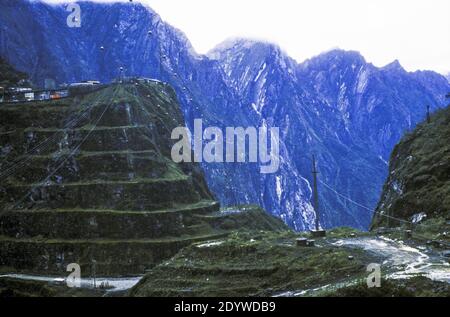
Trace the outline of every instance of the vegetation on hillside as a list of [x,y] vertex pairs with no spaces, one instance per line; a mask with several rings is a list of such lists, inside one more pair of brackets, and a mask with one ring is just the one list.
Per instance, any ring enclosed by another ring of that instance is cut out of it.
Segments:
[[8,87],[16,85],[22,80],[26,80],[29,76],[25,73],[20,72],[16,70],[5,60],[1,57],[0,58],[0,87]]
[[383,192],[374,217],[372,227],[387,226],[397,226],[404,223],[393,218],[397,218],[407,221],[419,220],[418,216],[424,219],[433,219],[440,218],[442,223],[450,218],[450,106],[432,115],[430,124],[426,121],[419,125],[413,132],[406,134],[393,151],[390,162],[389,176],[384,186]]
[[335,246],[323,240],[316,242],[319,247],[301,247],[296,245],[296,240],[300,235],[290,231],[249,231],[232,233],[228,238],[194,244],[181,250],[176,256],[152,269],[131,292],[131,296],[254,296],[291,295],[308,291],[328,284],[344,282],[350,279],[359,278],[365,274],[366,263],[371,261],[370,255],[360,250],[349,250]]

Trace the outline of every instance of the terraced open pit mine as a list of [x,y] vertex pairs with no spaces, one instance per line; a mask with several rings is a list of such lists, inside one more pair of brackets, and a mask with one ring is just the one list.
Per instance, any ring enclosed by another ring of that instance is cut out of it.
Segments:
[[174,92],[167,84],[154,81],[135,81],[125,84],[113,84],[90,94],[57,100],[0,106],[0,271],[6,273],[20,273],[65,276],[68,263],[79,263],[83,273],[110,276],[143,274],[146,270],[177,253],[181,248],[195,242],[219,238],[227,234],[239,224],[245,223],[258,229],[284,228],[283,224],[255,208],[232,215],[218,212],[219,206],[208,189],[199,166],[192,164],[175,164],[170,157],[172,143],[171,130],[185,124]]

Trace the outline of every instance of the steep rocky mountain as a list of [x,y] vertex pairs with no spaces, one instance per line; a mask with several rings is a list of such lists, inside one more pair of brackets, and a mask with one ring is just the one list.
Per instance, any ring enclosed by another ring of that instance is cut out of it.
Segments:
[[[269,122],[281,127],[282,153],[283,161],[279,175],[275,176],[277,182],[281,183],[283,198],[277,203],[275,199],[267,204],[280,205],[286,211],[293,204],[299,206],[299,201],[289,201],[302,187],[302,182],[294,182],[305,175],[306,186],[302,188],[307,198],[311,164],[309,158],[314,151],[319,158],[320,179],[326,183],[320,186],[325,225],[348,224],[361,228],[365,227],[370,213],[356,205],[350,203],[343,195],[371,207],[377,199],[380,183],[384,181],[386,164],[391,149],[403,133],[423,118],[426,103],[434,109],[443,103],[444,93],[449,86],[443,77],[432,72],[407,73],[397,61],[383,68],[378,68],[366,62],[359,53],[333,50],[298,65],[277,47],[266,43],[238,39],[226,42],[210,52],[209,57],[219,61],[227,77],[228,84],[243,99],[250,117],[260,125]],[[345,206],[337,213],[332,211],[339,205]],[[333,189],[339,190],[339,194],[334,193]]]
[[227,41],[205,56],[196,53],[185,36],[179,31],[163,22],[154,11],[137,3],[96,4],[81,2],[81,28],[69,28],[65,20],[69,14],[63,5],[50,6],[39,2],[3,0],[0,15],[0,54],[20,70],[28,72],[36,83],[43,83],[46,78],[51,78],[60,83],[91,79],[110,80],[120,75],[119,67],[124,67],[124,75],[153,77],[170,83],[177,92],[187,126],[192,129],[194,118],[202,118],[205,126],[216,126],[222,128],[233,126],[279,127],[281,132],[280,149],[280,170],[274,174],[260,174],[259,164],[202,164],[208,184],[222,204],[256,203],[281,218],[289,225],[299,230],[308,228],[315,222],[311,202],[311,155],[316,153],[319,163],[320,180],[325,184],[319,183],[322,225],[328,227],[342,225],[367,228],[371,222],[372,212],[352,203],[349,199],[371,208],[375,206],[387,172],[387,161],[391,150],[406,130],[413,128],[425,115],[425,105],[429,104],[433,110],[442,105],[444,96],[450,86],[444,77],[432,72],[407,73],[397,61],[381,69],[366,62],[359,53],[336,50],[325,53],[300,64],[291,59],[279,48],[271,44],[245,40]]
[[372,222],[372,227],[402,225],[404,221],[416,223],[425,220],[433,220],[436,225],[439,221],[448,228],[448,222],[450,215],[450,106],[437,112],[431,116],[431,122],[424,121],[413,131],[405,135],[392,152],[389,169],[389,176],[386,182]]

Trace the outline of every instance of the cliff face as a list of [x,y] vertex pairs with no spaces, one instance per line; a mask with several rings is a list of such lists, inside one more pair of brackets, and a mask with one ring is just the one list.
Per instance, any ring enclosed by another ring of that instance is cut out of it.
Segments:
[[422,122],[413,132],[406,134],[394,150],[391,156],[388,178],[386,182],[372,222],[372,227],[385,226],[397,226],[402,223],[392,217],[408,221],[416,222],[422,219],[439,218],[450,219],[450,106],[433,114],[430,123]]

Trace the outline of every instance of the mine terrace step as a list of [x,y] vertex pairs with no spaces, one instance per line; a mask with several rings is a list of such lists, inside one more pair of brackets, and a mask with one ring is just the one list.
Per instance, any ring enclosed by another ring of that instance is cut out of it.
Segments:
[[59,183],[52,183],[46,184],[42,183],[30,184],[19,184],[8,186],[13,188],[16,187],[20,188],[21,187],[27,187],[25,188],[32,187],[76,187],[98,185],[116,185],[139,184],[146,184],[169,183],[173,182],[186,181],[191,178],[188,176],[181,176],[172,179],[170,178],[165,178],[157,179],[149,178],[135,179],[123,181],[111,181],[97,180],[86,182],[63,183],[57,184]]
[[29,127],[39,127],[53,125],[56,123],[63,122],[70,114],[70,106],[71,102],[67,102],[68,100],[61,102],[55,102],[52,104],[28,104],[17,106],[19,105],[9,105],[0,107],[0,127],[10,127],[14,129],[23,129]]
[[[114,99],[112,93],[106,94],[100,99],[94,94],[80,100],[69,98],[59,101],[61,102],[41,103],[35,107],[30,104],[0,107],[0,126],[6,124],[24,128],[33,126],[63,128],[68,121],[73,121],[82,125],[98,121],[100,118],[99,126],[121,126],[138,123],[146,125],[149,121],[162,120],[167,122],[176,121],[182,124],[183,120],[177,104],[175,95],[169,96],[165,94],[158,94],[158,90],[151,90],[146,92],[138,97],[133,93],[127,93],[122,89],[122,97],[120,101]],[[104,112],[107,105],[109,108]]]
[[129,126],[125,127],[101,127],[70,130],[33,130],[11,133],[0,135],[0,147],[8,147],[13,154],[17,157],[24,154],[49,154],[64,150],[72,150],[77,148],[81,151],[120,151],[131,150],[136,151],[155,150],[156,143],[154,141],[152,135],[156,133],[163,139],[170,140],[170,136],[167,131],[158,131],[149,126]]
[[94,239],[98,238],[119,239],[147,238],[152,239],[172,236],[193,235],[207,233],[215,231],[207,223],[199,221],[194,215],[215,212],[219,207],[219,203],[210,201],[202,201],[195,204],[178,206],[178,208],[146,212],[132,211],[98,210],[54,210],[6,211],[0,214],[0,235],[18,238],[29,238],[38,236],[48,239],[70,239],[85,238]]
[[83,275],[91,274],[93,260],[96,260],[96,274],[105,276],[142,274],[148,269],[172,257],[182,248],[195,242],[225,237],[228,233],[219,233],[212,235],[187,236],[177,238],[155,239],[113,240],[103,239],[69,240],[21,239],[17,239],[6,237],[0,237],[0,268],[14,267],[14,273],[45,274],[67,274],[66,269],[69,263],[79,263]]
[[68,152],[58,153],[51,155],[37,155],[25,157],[21,160],[16,161],[19,166],[16,166],[12,163],[2,165],[0,162],[0,168],[8,176],[1,179],[0,184],[7,186],[10,184],[28,184],[32,182],[46,179],[49,173],[58,167],[57,173],[50,180],[62,183],[73,183],[99,181],[124,181],[144,178],[161,179],[177,171],[182,175],[177,165],[170,160],[152,151],[110,151],[108,152],[79,152],[72,156]]
[[[42,209],[32,210],[23,210],[7,211],[14,213],[81,213],[91,213],[110,214],[112,217],[114,214],[137,215],[153,215],[160,216],[167,213],[177,213],[184,212],[195,211],[196,214],[200,214],[199,211],[204,209],[208,209],[208,211],[214,212],[218,210],[220,205],[217,201],[207,200],[202,200],[196,203],[186,204],[178,204],[172,207],[158,210],[144,211],[123,210],[107,209],[60,209],[46,210]],[[0,217],[2,215],[0,212]]]
[[54,245],[63,244],[61,245],[70,244],[101,245],[116,244],[149,244],[160,245],[176,243],[186,243],[191,244],[197,242],[206,241],[223,238],[229,235],[229,232],[220,232],[218,233],[193,236],[191,235],[186,235],[178,237],[170,237],[155,239],[46,239],[39,237],[19,239],[5,236],[0,236],[0,243],[13,243],[20,244],[18,243],[31,244],[41,244]]
[[75,128],[28,128],[21,131],[24,133],[58,133],[81,132],[93,130],[98,131],[103,131],[131,129],[139,129],[148,128],[148,125],[136,124],[138,125],[115,126],[98,126],[86,125],[81,127]]
[[0,204],[4,205],[6,210],[25,209],[69,209],[73,208],[90,209],[146,210],[156,210],[170,207],[178,203],[194,203],[201,199],[191,183],[191,178],[187,176],[182,176],[172,179],[137,179],[129,181],[106,181],[57,184],[40,184],[5,186],[0,191]]

